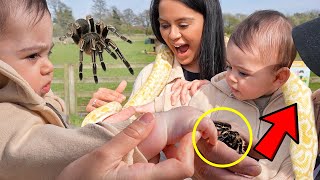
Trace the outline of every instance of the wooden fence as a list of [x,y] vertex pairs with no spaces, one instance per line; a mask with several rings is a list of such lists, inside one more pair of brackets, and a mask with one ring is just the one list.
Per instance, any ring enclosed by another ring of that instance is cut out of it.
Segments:
[[[77,83],[82,83],[90,85],[95,83],[92,76],[88,77],[84,77],[81,82],[78,78],[78,69],[77,65],[73,64],[65,64],[63,65],[55,65],[54,68],[57,69],[63,69],[64,74],[63,78],[54,78],[52,85],[53,86],[60,84],[64,85],[63,86],[63,90],[54,91],[59,97],[63,97],[66,105],[66,110],[68,115],[73,114],[84,115],[85,105],[87,104],[78,104],[78,98],[88,98],[88,100],[97,89],[94,91],[86,91],[80,90],[76,88]],[[135,72],[135,76],[130,75],[126,76],[99,77],[99,83],[119,83],[123,80],[125,80],[129,83],[133,83],[136,77],[139,72]],[[142,68],[146,66],[146,63],[135,63],[130,66],[135,69],[138,68]],[[123,68],[123,64],[108,64],[108,69]],[[90,69],[93,67],[89,65],[83,65],[83,69]],[[131,92],[126,90],[123,95],[129,96]]]
[[[81,81],[79,81],[78,76],[75,72],[78,73],[78,68],[73,64],[65,64],[63,65],[55,65],[54,68],[57,69],[63,69],[64,74],[64,78],[59,79],[55,78],[53,82],[53,86],[56,84],[63,84],[63,90],[61,91],[55,92],[58,96],[63,97],[65,101],[68,115],[72,114],[76,114],[81,116],[87,113],[85,111],[86,102],[83,104],[78,104],[78,98],[86,98],[90,99],[92,95],[97,89],[93,91],[85,91],[77,89],[76,86],[77,83],[94,84],[93,76],[86,77]],[[135,76],[127,75],[129,76],[119,76],[103,77],[99,77],[99,83],[119,83],[123,80],[127,80],[128,84],[133,83],[137,76],[138,72],[135,72]],[[137,63],[135,64],[131,64],[131,68],[143,68],[148,64],[142,63]],[[123,64],[108,64],[108,69],[119,68],[123,68]],[[320,77],[311,77],[309,83],[320,83]],[[85,65],[82,69],[90,69],[93,67],[89,65]],[[131,92],[131,90],[124,92],[124,95],[129,96]]]

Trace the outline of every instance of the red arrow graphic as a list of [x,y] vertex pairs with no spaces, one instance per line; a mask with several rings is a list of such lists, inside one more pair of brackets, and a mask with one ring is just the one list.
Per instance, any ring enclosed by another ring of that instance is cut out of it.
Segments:
[[272,124],[272,125],[262,138],[260,140],[254,148],[256,151],[271,161],[273,160],[281,144],[284,139],[286,134],[298,144],[299,144],[299,133],[298,126],[297,107],[297,103],[291,105],[276,111],[264,116],[260,117],[260,120],[262,120]]

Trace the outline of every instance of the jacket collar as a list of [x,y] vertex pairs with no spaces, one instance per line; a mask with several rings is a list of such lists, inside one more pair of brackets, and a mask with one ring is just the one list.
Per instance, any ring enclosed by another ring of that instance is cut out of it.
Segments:
[[182,80],[186,79],[184,77],[183,70],[180,63],[175,59],[177,58],[174,58],[174,59],[171,72],[169,78],[167,82],[168,84],[172,82],[177,79],[184,79]]
[[[11,103],[18,104],[32,111],[38,112],[41,116],[45,117],[44,119],[48,121],[47,123],[58,125],[63,127],[64,125],[59,117],[60,114],[56,113],[52,107],[48,106],[46,100],[42,97],[35,93],[27,81],[24,80],[11,66],[0,60],[0,103]],[[53,93],[50,91],[48,95]]]
[[22,104],[37,105],[41,104],[45,104],[45,103],[44,99],[34,92],[34,91],[26,81],[15,71],[12,67],[1,60],[0,61],[0,102],[10,102]]

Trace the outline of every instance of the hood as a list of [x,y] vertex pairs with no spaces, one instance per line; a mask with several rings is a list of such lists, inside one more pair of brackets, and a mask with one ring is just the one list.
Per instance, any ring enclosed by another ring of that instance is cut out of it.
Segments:
[[226,74],[226,72],[221,72],[223,73],[220,73],[216,75],[211,79],[211,83],[217,88],[225,94],[231,97],[232,95],[233,97],[232,92],[227,83],[225,78]]
[[9,102],[22,104],[29,105],[34,105],[45,104],[45,103],[44,99],[34,92],[34,91],[30,86],[12,67],[1,60],[0,61],[0,102]]
[[[63,120],[60,113],[63,108],[64,104],[62,104],[58,110],[56,109],[61,103],[57,101],[58,97],[50,97],[54,94],[51,91],[47,94],[46,94],[44,98],[40,96],[36,93],[34,91],[28,83],[28,82],[23,79],[11,66],[4,62],[5,61],[0,60],[0,103],[12,103],[20,105],[32,111],[36,112],[43,117],[44,117],[45,123],[53,124],[64,127]],[[54,99],[48,102],[47,103],[46,99],[50,99]]]

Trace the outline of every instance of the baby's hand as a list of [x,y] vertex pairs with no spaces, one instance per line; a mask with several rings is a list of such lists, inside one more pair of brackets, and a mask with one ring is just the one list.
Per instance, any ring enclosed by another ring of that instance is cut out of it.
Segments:
[[188,81],[180,79],[178,79],[173,85],[171,89],[172,92],[174,92],[171,96],[171,105],[174,106],[175,106],[177,101],[180,99],[181,104],[184,105],[189,101],[190,96],[192,97],[196,92],[196,91],[200,89],[201,86],[207,84],[211,82],[207,80],[200,80]]
[[[166,112],[155,113],[156,122],[155,126],[152,131],[149,135],[147,139],[139,144],[139,149],[145,156],[148,160],[156,155],[168,145],[172,145],[180,142],[181,138],[192,131],[195,124],[198,118],[203,113],[193,107],[185,106],[183,107],[176,108]],[[215,146],[217,142],[217,130],[213,122],[208,118],[204,118],[200,123],[197,129],[200,134],[202,138],[207,139],[209,143],[213,146]]]

